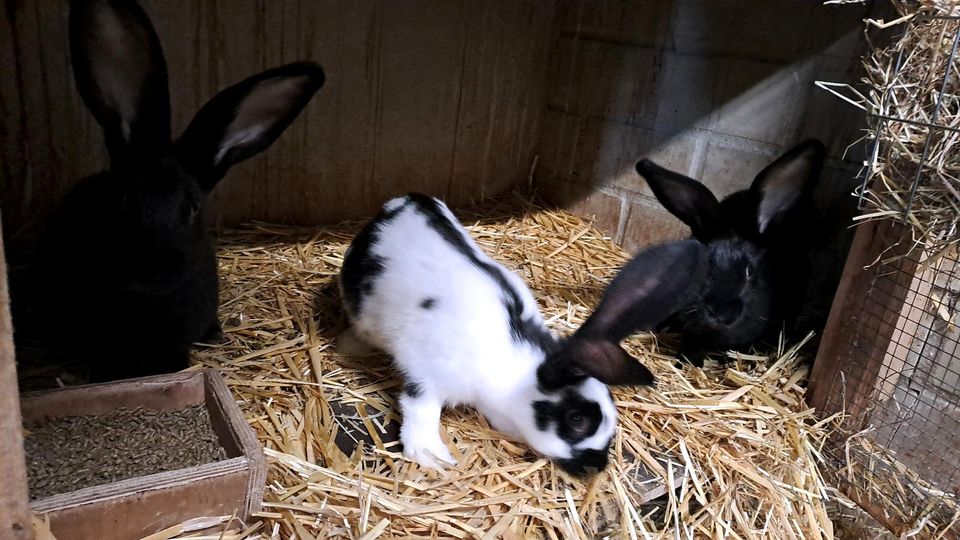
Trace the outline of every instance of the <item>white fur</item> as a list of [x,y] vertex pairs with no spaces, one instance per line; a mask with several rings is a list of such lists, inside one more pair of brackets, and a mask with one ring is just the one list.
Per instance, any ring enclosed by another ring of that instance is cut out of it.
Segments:
[[[400,401],[403,417],[401,435],[405,456],[429,468],[454,461],[438,435],[441,406],[469,405],[477,408],[496,429],[525,441],[538,452],[550,458],[572,458],[570,445],[559,438],[552,429],[537,430],[532,403],[539,400],[557,401],[560,396],[546,395],[536,388],[536,369],[546,356],[543,350],[528,343],[515,341],[510,332],[509,318],[499,285],[428,226],[427,219],[404,197],[386,202],[384,211],[398,213],[377,229],[375,242],[370,246],[371,253],[384,259],[384,270],[376,276],[371,293],[363,296],[361,311],[352,321],[358,337],[391,354],[408,381],[420,386],[418,397],[403,394]],[[616,412],[606,387],[596,379],[588,379],[581,384],[581,394],[599,403],[604,417],[598,432],[575,446],[605,449],[615,427]],[[521,279],[491,259],[479,249],[446,206],[440,203],[444,215],[460,232],[479,259],[495,265],[521,297],[523,316],[544,325],[535,300]],[[426,298],[435,300],[430,310],[420,305]]]

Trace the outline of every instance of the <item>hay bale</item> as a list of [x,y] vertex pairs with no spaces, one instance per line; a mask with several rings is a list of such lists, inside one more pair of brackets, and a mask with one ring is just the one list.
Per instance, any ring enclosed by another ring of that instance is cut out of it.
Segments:
[[[817,83],[867,112],[867,138],[870,151],[863,188],[860,192],[864,210],[857,220],[890,219],[910,224],[915,247],[936,254],[955,247],[960,238],[960,151],[960,47],[960,6],[953,0],[890,0],[898,15],[891,21],[867,20],[868,37],[875,30],[900,35],[891,45],[875,46],[864,58],[867,90],[864,94],[849,84],[825,82]],[[877,35],[882,44],[889,41]]]
[[[218,367],[266,449],[270,467],[263,511],[248,533],[231,524],[231,535],[248,534],[262,538],[493,537],[512,538],[832,538],[818,462],[830,421],[817,421],[803,402],[805,371],[797,355],[799,344],[768,357],[740,356],[722,369],[677,368],[649,334],[628,340],[627,347],[660,377],[657,392],[633,388],[614,391],[621,418],[610,467],[587,484],[572,479],[518,442],[505,441],[471,409],[445,412],[442,437],[453,444],[459,468],[446,474],[425,472],[403,459],[387,427],[398,420],[395,398],[401,382],[382,356],[357,357],[338,353],[333,340],[344,324],[335,284],[345,248],[363,223],[354,222],[323,229],[298,229],[257,223],[222,235],[219,250],[226,340],[197,353],[198,366]],[[513,196],[474,213],[460,213],[481,247],[521,275],[531,287],[551,328],[568,335],[586,318],[607,283],[629,256],[581,217],[536,206],[523,196]],[[361,442],[350,454],[342,450],[345,433]],[[666,494],[656,505],[650,500]]]

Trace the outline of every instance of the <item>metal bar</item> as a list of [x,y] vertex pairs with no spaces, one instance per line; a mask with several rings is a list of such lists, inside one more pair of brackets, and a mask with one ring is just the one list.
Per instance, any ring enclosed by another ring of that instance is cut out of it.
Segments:
[[860,184],[857,205],[858,210],[864,210],[863,202],[867,188],[867,183],[872,176],[871,172],[876,164],[876,160],[880,149],[880,135],[881,128],[885,125],[882,118],[878,116],[878,119],[875,128],[875,135],[873,143],[873,147],[868,156],[868,160],[865,164],[863,172],[863,178]]
[[[938,94],[934,110],[931,119],[931,123],[936,123],[942,106],[942,102],[946,91],[948,79],[953,66],[953,62],[956,55],[957,48],[960,43],[960,26],[958,26],[947,61],[947,63],[940,90]],[[903,219],[903,223],[907,223],[913,204],[922,174],[932,139],[933,131],[931,128],[928,132],[921,157],[918,165],[917,172],[912,185],[911,190],[904,213]]]
[[871,113],[867,113],[867,117],[874,117],[879,119],[903,123],[936,129],[955,132],[960,132],[960,128],[931,123],[904,119],[890,116]]
[[[873,151],[870,154],[863,180],[860,186],[860,192],[858,198],[858,209],[863,210],[863,199],[868,188],[867,184],[872,177],[871,173],[874,168],[880,150],[881,140],[880,131],[885,125],[878,120],[875,132],[874,145]],[[897,41],[900,46],[898,50],[894,66],[894,75],[892,79],[894,82],[899,76],[902,68],[904,49],[901,43],[912,27],[915,21],[911,20],[906,24],[902,33]],[[893,91],[892,83],[887,89],[880,103],[880,110],[883,110],[884,106],[888,102]],[[881,118],[882,116],[876,115]]]

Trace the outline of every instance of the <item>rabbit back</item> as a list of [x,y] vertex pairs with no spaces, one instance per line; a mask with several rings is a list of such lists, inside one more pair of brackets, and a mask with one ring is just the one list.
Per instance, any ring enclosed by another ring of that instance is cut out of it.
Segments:
[[357,237],[346,254],[341,275],[341,292],[356,333],[365,341],[392,354],[410,384],[430,386],[432,391],[443,395],[449,404],[478,402],[484,393],[517,386],[515,381],[531,375],[544,354],[538,345],[555,343],[540,318],[534,298],[521,280],[482,252],[442,202],[422,195],[413,194],[386,202],[382,211]]

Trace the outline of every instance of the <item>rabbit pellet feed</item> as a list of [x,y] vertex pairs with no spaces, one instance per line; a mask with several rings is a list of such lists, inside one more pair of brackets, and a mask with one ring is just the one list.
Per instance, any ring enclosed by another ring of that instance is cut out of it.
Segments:
[[104,415],[64,417],[27,430],[24,442],[30,498],[35,499],[141,476],[211,463],[226,459],[226,454],[213,429],[208,410],[201,404],[174,411],[159,411],[143,409],[120,409]]

